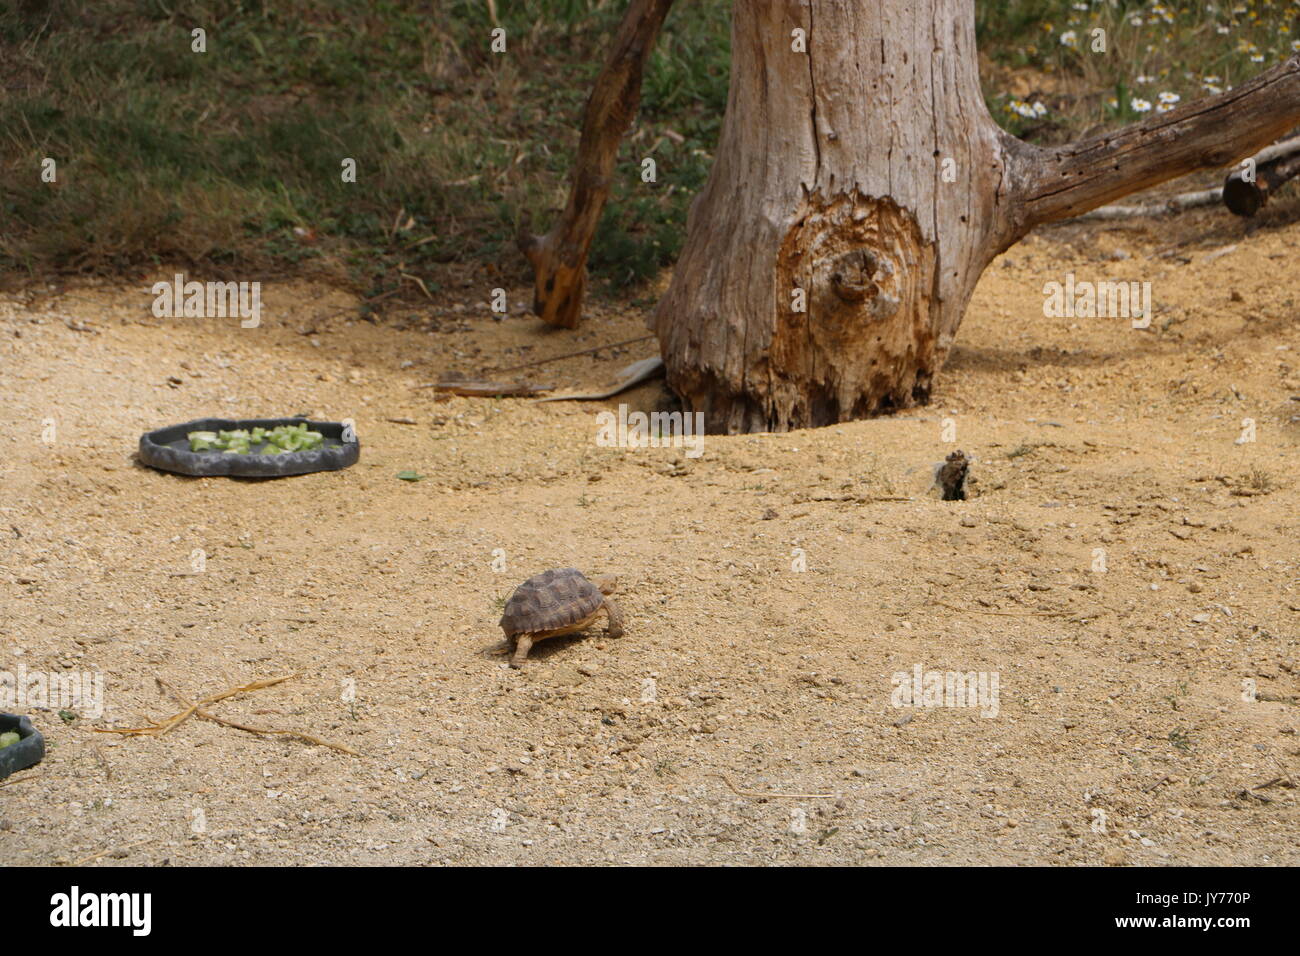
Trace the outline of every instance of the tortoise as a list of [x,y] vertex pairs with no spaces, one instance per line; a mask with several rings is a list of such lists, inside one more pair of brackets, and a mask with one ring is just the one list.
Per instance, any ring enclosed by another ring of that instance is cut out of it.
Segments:
[[606,636],[617,638],[623,635],[623,615],[617,604],[608,596],[616,589],[617,579],[614,575],[603,575],[590,579],[574,568],[548,570],[529,578],[516,589],[507,602],[500,623],[507,642],[512,644],[514,652],[509,666],[520,668],[537,640],[579,632],[593,623],[603,611],[607,619]]

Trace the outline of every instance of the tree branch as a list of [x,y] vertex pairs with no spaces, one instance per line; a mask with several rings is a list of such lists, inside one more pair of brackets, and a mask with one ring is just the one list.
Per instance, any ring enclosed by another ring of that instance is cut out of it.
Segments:
[[1253,177],[1247,180],[1244,169],[1237,169],[1228,176],[1221,191],[1224,205],[1237,216],[1250,217],[1266,204],[1272,193],[1289,180],[1300,174],[1300,155],[1293,154],[1262,164],[1257,157]]
[[579,325],[587,278],[586,265],[589,248],[609,192],[619,144],[638,108],[644,67],[673,0],[632,0],[585,108],[584,121],[568,202],[564,213],[544,237],[532,236],[527,216],[521,224],[518,245],[534,268],[534,312],[549,324],[572,329]]
[[1117,131],[1105,133],[1054,149],[1035,147],[1009,136],[1004,139],[1012,181],[1018,183],[1012,215],[1019,236],[1038,225],[1077,215],[1134,192],[1202,169],[1222,167],[1248,156],[1300,123],[1300,55],[1296,55],[1231,91],[1201,99]]

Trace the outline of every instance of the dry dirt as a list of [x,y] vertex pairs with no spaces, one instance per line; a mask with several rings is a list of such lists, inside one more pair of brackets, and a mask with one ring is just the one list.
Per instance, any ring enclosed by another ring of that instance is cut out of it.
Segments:
[[[242,330],[236,320],[156,319],[149,312],[151,276],[0,298],[0,671],[103,673],[103,716],[30,709],[51,745],[45,762],[0,784],[0,863],[261,864],[511,863],[1300,864],[1297,478],[1300,468],[1299,224],[1248,231],[1215,211],[1166,222],[1064,228],[1011,249],[985,274],[931,408],[795,434],[709,438],[699,459],[670,448],[598,448],[596,413],[620,401],[578,404],[451,398],[411,387],[447,374],[530,361],[644,333],[634,309],[594,308],[582,333],[549,332],[524,315],[493,321],[480,277],[378,324],[351,318],[344,293],[296,283],[266,287],[262,327]],[[348,471],[263,482],[176,477],[138,466],[132,456],[142,431],[198,417],[299,414],[356,419],[363,460]],[[531,573],[562,566],[620,573],[628,635],[561,638],[539,645],[523,671],[507,669],[496,624],[504,597]],[[1045,319],[1041,285],[1070,271],[1085,279],[1150,279],[1158,312],[1147,332],[1122,319]],[[182,709],[156,678],[192,697],[290,673],[291,681],[212,705],[215,715],[249,725],[300,731],[356,750],[360,757],[191,718],[163,738],[96,733],[161,719]],[[996,717],[966,707],[894,707],[892,674],[922,669],[997,674]],[[653,348],[648,342],[529,369],[533,383],[596,383]],[[974,457],[978,496],[946,503],[926,495],[932,464],[957,447]],[[662,385],[653,382],[622,398],[635,407],[662,407]],[[1255,442],[1240,442],[1246,417],[1256,422]]]

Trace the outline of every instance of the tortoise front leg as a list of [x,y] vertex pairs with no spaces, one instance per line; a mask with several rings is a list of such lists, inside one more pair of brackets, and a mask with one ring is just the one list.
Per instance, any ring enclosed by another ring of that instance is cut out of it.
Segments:
[[624,618],[621,609],[614,600],[607,596],[603,604],[607,619],[606,637],[617,638],[624,635]]
[[520,668],[523,664],[533,644],[533,640],[531,636],[521,634],[516,637],[515,649],[514,654],[510,662],[511,668]]

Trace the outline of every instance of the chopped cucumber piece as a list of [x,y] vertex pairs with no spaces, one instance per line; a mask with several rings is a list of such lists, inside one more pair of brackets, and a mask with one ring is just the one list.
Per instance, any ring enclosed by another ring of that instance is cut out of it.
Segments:
[[284,425],[269,429],[259,426],[251,430],[244,429],[222,430],[217,432],[197,431],[188,433],[190,450],[196,452],[209,451],[244,454],[274,454],[314,450],[325,445],[323,433],[308,430],[306,423],[298,423],[293,425]]

